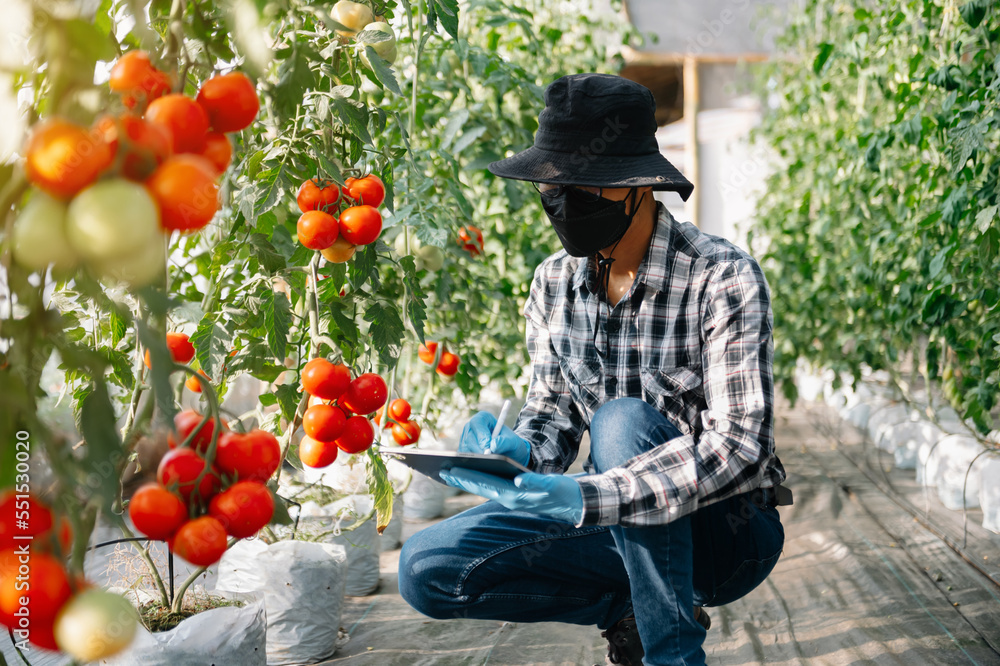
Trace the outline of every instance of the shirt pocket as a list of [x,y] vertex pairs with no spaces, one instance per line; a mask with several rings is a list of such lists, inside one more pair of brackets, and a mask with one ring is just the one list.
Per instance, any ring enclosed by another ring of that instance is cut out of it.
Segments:
[[574,401],[589,422],[595,410],[600,406],[603,396],[603,369],[598,361],[585,358],[571,358],[559,357],[559,363]]
[[699,414],[703,400],[701,367],[677,367],[664,369],[654,369],[642,368],[640,375],[644,400],[655,407],[670,420],[685,435],[694,434],[699,423]]

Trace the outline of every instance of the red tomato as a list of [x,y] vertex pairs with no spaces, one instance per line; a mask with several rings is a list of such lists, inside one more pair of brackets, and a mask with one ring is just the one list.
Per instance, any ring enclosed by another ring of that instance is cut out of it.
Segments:
[[297,194],[297,203],[300,209],[304,213],[314,210],[326,211],[338,201],[341,193],[339,187],[331,181],[327,181],[313,178],[302,183]]
[[394,440],[401,445],[409,445],[415,443],[419,438],[421,433],[421,429],[419,425],[412,421],[403,421],[392,426],[392,435]]
[[0,550],[11,547],[24,542],[14,539],[15,536],[32,536],[37,538],[50,530],[54,523],[52,512],[46,505],[42,503],[32,494],[23,494],[19,497],[12,489],[0,494]]
[[322,250],[328,248],[337,240],[339,233],[339,224],[336,218],[325,212],[316,210],[303,213],[297,223],[297,234],[299,242],[307,248],[315,250]]
[[206,515],[186,522],[179,528],[169,543],[170,549],[177,555],[194,565],[201,567],[207,567],[219,561],[227,548],[227,536],[225,528],[219,520],[212,516]]
[[116,117],[104,116],[99,119],[95,126],[109,146],[112,153],[120,160],[123,176],[138,183],[144,181],[172,154],[172,137],[167,129],[162,126],[148,122],[144,119],[126,113]]
[[[201,380],[197,377],[193,375],[189,375],[184,383],[186,387],[193,392],[197,393],[201,393],[203,389]],[[202,369],[198,369],[198,374],[210,381],[206,373]]]
[[369,448],[374,441],[374,429],[370,421],[362,416],[351,416],[347,421],[343,433],[334,442],[341,450],[352,454],[361,452]]
[[449,352],[443,352],[436,371],[445,376],[452,376],[456,374],[460,363],[460,360],[458,356]]
[[382,204],[385,198],[385,185],[378,176],[371,174],[359,179],[350,178],[345,181],[345,191],[351,200],[363,204],[378,208]]
[[[185,501],[190,504],[196,493],[201,500],[206,502],[221,488],[221,481],[215,469],[204,460],[195,450],[188,448],[178,448],[170,451],[162,458],[157,471],[157,479],[160,484],[170,489],[176,489]],[[195,484],[205,467],[209,468],[196,488]]]
[[225,474],[241,481],[252,480],[266,482],[279,467],[281,459],[280,444],[274,435],[263,430],[255,429],[248,433],[228,433],[219,439],[215,461],[216,466]]
[[214,164],[200,155],[183,154],[170,157],[158,168],[146,182],[146,187],[158,205],[161,214],[160,227],[166,231],[178,230],[184,233],[200,230],[210,222],[220,207],[218,183]]
[[134,493],[128,504],[129,515],[136,528],[144,535],[155,540],[168,540],[188,518],[188,511],[183,501],[177,496],[158,483],[151,482],[144,485]]
[[336,365],[322,358],[316,358],[309,361],[303,369],[301,379],[302,388],[309,394],[325,400],[336,400],[347,390],[351,380],[351,372],[347,366],[340,364]]
[[411,414],[411,406],[409,402],[403,399],[394,399],[389,407],[389,415],[395,420],[399,422],[403,422],[408,420]]
[[171,134],[173,141],[173,149],[175,153],[199,153],[204,150],[206,138],[209,128],[209,118],[203,107],[185,94],[175,93],[154,100],[147,109],[145,117],[149,122],[165,127]]
[[211,132],[206,137],[205,149],[200,154],[212,164],[216,171],[217,176],[221,176],[230,165],[232,158],[232,146],[229,139],[223,133]]
[[[9,627],[12,620],[16,622],[14,613],[22,607],[21,597],[26,597],[29,616],[32,622],[44,622],[53,619],[66,601],[73,595],[68,576],[61,562],[53,556],[43,553],[31,553],[27,558],[28,574],[22,579],[20,573],[13,575],[13,571],[8,568],[8,574],[0,580],[0,620]],[[20,564],[26,564],[21,559]]]
[[366,373],[359,376],[351,382],[345,395],[340,402],[354,413],[362,415],[369,414],[375,411],[385,403],[387,399],[388,389],[384,379],[375,373]]
[[[176,439],[172,433],[168,434],[168,443],[171,449],[181,445],[198,426],[204,416],[193,410],[189,409],[180,412],[174,416],[174,423],[177,434]],[[214,419],[209,419],[207,423],[202,427],[192,441],[191,447],[203,454],[208,451],[214,431],[220,426]],[[226,422],[221,421],[220,435],[229,430]]]
[[195,357],[195,350],[187,334],[176,332],[167,332],[166,339],[167,346],[170,351],[173,360],[179,363],[188,363]]
[[245,538],[253,535],[270,522],[274,511],[274,499],[264,484],[257,481],[240,481],[221,493],[213,497],[209,505],[209,515],[220,521],[228,535],[239,538]]
[[50,621],[34,622],[33,620],[28,640],[34,645],[52,651],[58,651],[60,649],[55,639],[54,630],[54,621]]
[[331,464],[336,460],[339,449],[335,443],[316,440],[308,436],[304,436],[299,444],[299,457],[304,465],[314,468],[320,468],[325,467]]
[[36,124],[31,130],[25,149],[25,175],[30,182],[54,197],[68,200],[85,187],[94,182],[101,173],[111,166],[113,158],[112,150],[98,131],[91,131],[73,123],[57,119],[50,119]]
[[206,110],[212,128],[217,132],[235,132],[243,130],[251,124],[256,117],[259,110],[259,100],[254,85],[247,76],[240,72],[232,72],[227,74],[213,77],[204,82],[197,96],[197,102]]
[[322,404],[307,408],[303,418],[302,424],[304,432],[311,438],[326,442],[332,442],[343,432],[347,418],[342,410],[334,406]]
[[[175,332],[168,332],[166,335],[166,343],[172,358],[175,362],[185,364],[191,361],[195,355],[195,350],[193,346],[190,342],[187,334]],[[148,349],[145,354],[144,362],[147,368],[151,368],[150,354]]]
[[473,225],[460,227],[459,234],[458,243],[474,257],[482,253],[483,249],[483,235],[480,229]]
[[354,245],[366,245],[376,240],[381,232],[382,226],[382,218],[378,210],[369,205],[360,205],[347,208],[341,214],[339,220],[340,232],[347,241]]
[[124,104],[129,108],[133,108],[139,104],[145,104],[169,92],[171,87],[170,78],[151,63],[148,53],[136,49],[121,56],[110,71],[109,88],[113,91],[122,95]]
[[437,342],[428,342],[426,346],[422,344],[418,350],[418,357],[423,363],[432,364],[436,355],[438,344]]

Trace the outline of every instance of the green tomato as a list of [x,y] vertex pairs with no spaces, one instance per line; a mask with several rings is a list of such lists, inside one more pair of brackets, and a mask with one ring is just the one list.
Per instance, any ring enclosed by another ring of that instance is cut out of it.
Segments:
[[131,643],[138,627],[138,615],[132,605],[122,596],[99,589],[89,589],[77,594],[66,603],[57,615],[54,625],[54,637],[59,648],[81,662],[90,662],[104,659],[120,651]]
[[386,22],[373,22],[364,27],[364,32],[377,32],[389,35],[389,39],[372,43],[365,40],[359,39],[358,43],[361,47],[360,54],[362,59],[369,68],[372,68],[364,48],[366,44],[371,46],[379,56],[390,64],[394,63],[397,57],[396,38],[392,29]]
[[397,253],[401,256],[405,256],[408,254],[416,255],[418,250],[422,247],[422,244],[415,234],[410,234],[409,247],[409,253],[407,253],[405,235],[405,230],[401,230],[397,235],[394,242],[394,247]]
[[430,272],[435,273],[443,268],[444,260],[444,252],[436,246],[430,245],[419,248],[416,252],[418,270],[424,268]]
[[151,243],[161,247],[163,234],[160,229],[158,207],[143,185],[122,179],[100,181],[80,192],[69,205],[67,221],[67,237],[72,247],[83,257],[92,261],[101,262],[141,254]]
[[14,224],[12,233],[14,257],[21,266],[33,271],[44,271],[51,263],[58,270],[71,270],[78,264],[78,256],[66,237],[67,204],[38,191],[33,196]]
[[116,283],[123,283],[135,289],[152,283],[164,275],[165,263],[165,252],[162,235],[157,242],[151,242],[142,247],[140,251],[132,255],[92,263],[90,267],[97,276],[105,280]]
[[366,5],[348,0],[341,0],[332,7],[331,14],[333,19],[348,29],[347,31],[338,30],[337,33],[344,37],[348,37],[352,36],[364,28],[374,20],[374,18],[370,8]]

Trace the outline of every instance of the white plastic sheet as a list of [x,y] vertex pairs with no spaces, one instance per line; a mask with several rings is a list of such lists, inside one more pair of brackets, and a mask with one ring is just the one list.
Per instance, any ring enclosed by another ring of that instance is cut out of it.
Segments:
[[902,469],[915,469],[917,465],[917,458],[918,452],[922,446],[930,447],[933,443],[938,441],[944,434],[937,426],[926,420],[904,422],[886,428],[882,435],[882,448],[893,453],[895,467]]
[[979,501],[984,514],[983,521],[983,527],[996,533],[1000,534],[1000,454],[988,454],[980,459],[984,462],[979,468]]
[[[948,509],[957,510],[963,509],[963,491],[965,499],[964,507],[976,509],[979,505],[979,471],[974,467],[968,475],[968,480],[966,488],[966,474],[973,460],[983,449],[982,445],[973,437],[961,435],[947,435],[933,449],[925,463],[924,477],[927,481],[927,485],[933,485],[937,487],[939,499]],[[976,465],[981,464],[984,459],[980,458]]]
[[187,618],[172,630],[152,634],[141,626],[130,648],[100,663],[109,666],[266,666],[266,623],[264,595],[260,593],[242,594],[218,593],[228,598],[241,599],[247,603],[241,607],[232,606],[212,609]]
[[299,541],[282,541],[269,545],[259,540],[242,540],[227,551],[219,565],[218,590],[241,593],[258,592],[263,595],[267,620],[267,666],[317,662],[330,656],[336,651],[348,568],[347,555],[343,547],[337,545]]

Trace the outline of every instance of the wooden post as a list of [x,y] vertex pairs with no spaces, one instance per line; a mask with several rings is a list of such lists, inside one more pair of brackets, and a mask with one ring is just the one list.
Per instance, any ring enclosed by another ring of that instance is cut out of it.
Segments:
[[698,75],[698,58],[689,55],[684,57],[683,68],[683,96],[684,101],[683,116],[685,121],[687,133],[685,151],[685,162],[684,175],[694,186],[694,190],[686,203],[687,210],[691,221],[695,226],[700,226],[700,207],[699,203],[701,187],[699,172],[698,141],[698,111],[700,104],[699,82]]

